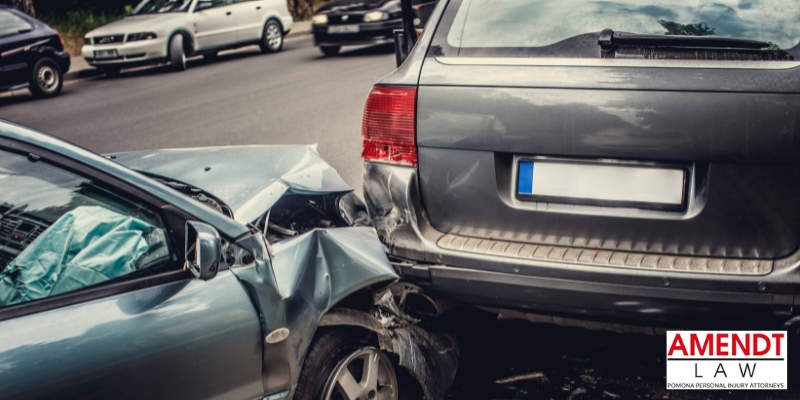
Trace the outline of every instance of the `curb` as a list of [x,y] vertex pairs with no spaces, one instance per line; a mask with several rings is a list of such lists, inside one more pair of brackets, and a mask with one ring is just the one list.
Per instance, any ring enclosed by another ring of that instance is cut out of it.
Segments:
[[64,81],[67,82],[82,79],[94,77],[98,76],[103,75],[103,72],[95,68],[88,68],[90,69],[85,69],[77,71],[72,72],[72,71],[64,75]]

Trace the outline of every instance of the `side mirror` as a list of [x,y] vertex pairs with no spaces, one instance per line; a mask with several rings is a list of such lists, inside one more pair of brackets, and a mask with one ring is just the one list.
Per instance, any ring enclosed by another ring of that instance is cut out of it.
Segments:
[[396,29],[393,31],[394,39],[394,47],[396,59],[396,66],[399,67],[404,61],[407,58],[408,54],[406,43],[406,39],[405,35],[404,30],[400,29]]
[[207,224],[199,222],[189,221],[186,224],[185,241],[185,255],[187,268],[198,278],[204,280],[208,280],[212,278],[216,275],[219,268],[221,254],[222,254],[220,237],[216,229]]
[[208,9],[213,7],[213,3],[209,2],[198,2],[195,8],[195,12],[204,11],[202,10]]

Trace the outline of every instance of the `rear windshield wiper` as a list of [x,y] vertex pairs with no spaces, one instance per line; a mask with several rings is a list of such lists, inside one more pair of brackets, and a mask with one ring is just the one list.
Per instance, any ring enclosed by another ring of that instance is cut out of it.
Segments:
[[601,33],[598,43],[603,50],[609,50],[616,45],[665,46],[708,48],[728,48],[751,49],[760,49],[770,47],[769,43],[753,40],[723,37],[701,36],[661,35],[656,35],[625,33],[615,32],[610,29],[604,29]]

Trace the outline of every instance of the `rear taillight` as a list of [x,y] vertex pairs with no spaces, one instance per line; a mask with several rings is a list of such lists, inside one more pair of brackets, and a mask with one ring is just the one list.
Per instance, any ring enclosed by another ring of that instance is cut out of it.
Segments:
[[60,32],[57,29],[55,30],[58,36],[62,49],[66,48],[65,47],[65,43],[63,38]]
[[403,165],[417,166],[416,129],[416,99],[417,91],[416,87],[403,87],[377,86],[372,89],[367,100],[363,117],[362,133],[363,145],[362,158],[368,161],[377,161]]

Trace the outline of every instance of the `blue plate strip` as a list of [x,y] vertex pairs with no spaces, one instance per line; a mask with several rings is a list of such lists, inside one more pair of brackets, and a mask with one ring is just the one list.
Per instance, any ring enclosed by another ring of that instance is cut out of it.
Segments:
[[526,162],[524,161],[519,163],[518,184],[518,194],[532,194],[534,162]]

